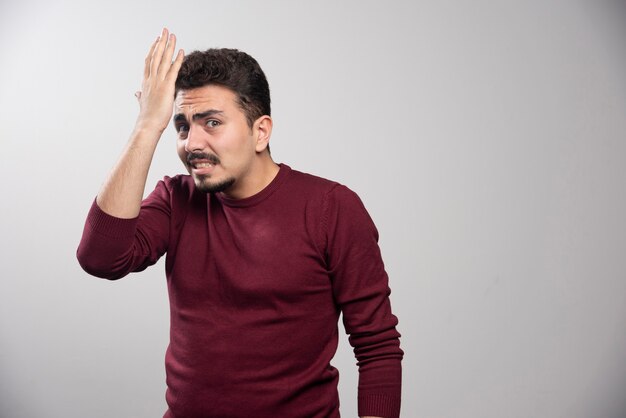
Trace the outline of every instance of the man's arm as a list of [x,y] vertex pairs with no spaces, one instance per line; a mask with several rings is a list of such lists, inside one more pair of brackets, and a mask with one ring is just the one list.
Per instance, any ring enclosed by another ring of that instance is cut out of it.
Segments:
[[166,250],[168,240],[169,194],[167,185],[162,181],[144,204],[144,216],[140,216],[143,194],[148,172],[156,146],[172,115],[176,78],[183,59],[183,52],[179,51],[174,62],[172,60],[176,38],[164,29],[162,35],[153,43],[145,60],[142,90],[136,94],[139,100],[140,110],[134,130],[122,155],[106,180],[89,212],[77,252],[78,261],[84,270],[95,276],[110,279],[118,279],[133,271],[139,271],[156,262]]
[[354,351],[359,369],[358,402],[359,417],[370,417],[398,418],[400,413],[401,395],[401,361],[404,355],[399,345],[400,334],[396,331],[397,319],[392,313],[389,297],[388,279],[378,245],[378,233],[369,215],[357,195],[344,186],[337,186],[327,195],[322,225],[326,233],[326,249],[327,267],[330,272],[335,300],[341,308],[345,328]]
[[140,106],[140,112],[129,140],[121,156],[101,188],[96,200],[99,207],[107,214],[120,218],[130,219],[138,216],[148,173],[157,144],[172,115],[176,78],[184,57],[183,51],[179,50],[173,63],[172,60],[176,42],[175,34],[169,34],[168,29],[163,29],[162,35],[153,43],[145,60],[144,74],[141,92],[137,93]]

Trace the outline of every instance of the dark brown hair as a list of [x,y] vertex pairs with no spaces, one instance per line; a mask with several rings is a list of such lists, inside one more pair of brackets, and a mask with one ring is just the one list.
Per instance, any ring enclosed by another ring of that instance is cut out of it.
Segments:
[[202,51],[194,51],[185,57],[177,78],[175,86],[176,95],[180,90],[192,89],[212,84],[220,85],[230,89],[237,95],[238,103],[244,112],[248,123],[251,128],[256,119],[264,115],[271,115],[270,96],[269,86],[266,77],[258,63],[253,57],[241,51],[234,49],[219,48]]

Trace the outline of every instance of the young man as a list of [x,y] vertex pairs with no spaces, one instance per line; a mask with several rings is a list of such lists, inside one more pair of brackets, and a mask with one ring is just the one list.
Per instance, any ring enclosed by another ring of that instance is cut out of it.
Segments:
[[[377,231],[358,197],[343,185],[296,171],[272,160],[268,147],[272,129],[269,88],[261,68],[253,58],[237,50],[214,49],[185,56],[180,50],[174,58],[175,38],[164,29],[146,58],[142,91],[137,93],[141,108],[134,130],[121,157],[101,189],[89,213],[77,255],[83,269],[94,275],[112,280],[146,268],[166,253],[166,271],[171,311],[170,343],[166,355],[168,410],[164,417],[320,417],[339,417],[338,371],[329,364],[337,348],[339,313],[342,317],[359,365],[359,415],[393,418],[400,416],[401,356],[396,318],[390,310],[388,282],[377,243]],[[190,174],[164,178],[144,201],[142,197],[153,152],[172,115],[178,136],[178,154]]]

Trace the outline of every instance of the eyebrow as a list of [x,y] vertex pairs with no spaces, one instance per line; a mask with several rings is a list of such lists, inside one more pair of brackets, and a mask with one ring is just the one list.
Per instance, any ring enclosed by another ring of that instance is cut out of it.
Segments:
[[[211,109],[206,111],[194,114],[192,118],[194,121],[216,115],[222,115],[224,111],[213,109]],[[187,120],[184,114],[182,113],[178,113],[173,117],[173,121],[174,123],[179,122],[186,122]]]

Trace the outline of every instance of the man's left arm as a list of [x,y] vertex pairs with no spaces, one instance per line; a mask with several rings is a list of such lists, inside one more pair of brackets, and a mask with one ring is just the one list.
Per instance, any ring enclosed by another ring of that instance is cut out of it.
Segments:
[[358,411],[361,417],[399,418],[401,394],[401,361],[404,356],[399,344],[400,335],[396,329],[398,321],[391,311],[388,281],[378,244],[378,233],[372,221],[358,196],[347,188],[339,185],[328,194],[325,205],[326,253],[328,267],[330,271],[335,299],[342,311],[344,325],[355,354],[359,368]]

